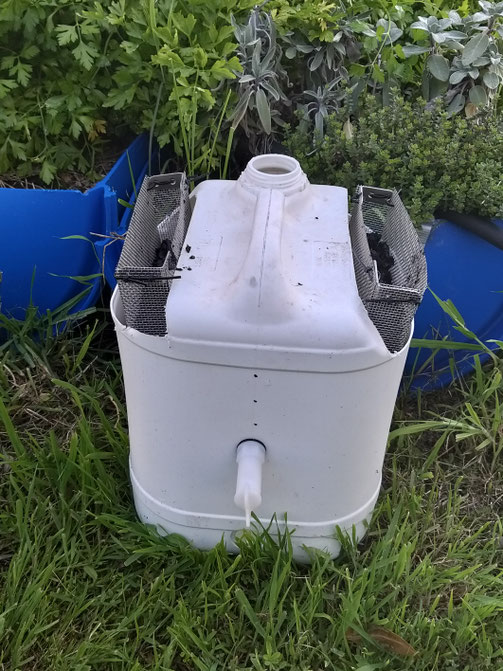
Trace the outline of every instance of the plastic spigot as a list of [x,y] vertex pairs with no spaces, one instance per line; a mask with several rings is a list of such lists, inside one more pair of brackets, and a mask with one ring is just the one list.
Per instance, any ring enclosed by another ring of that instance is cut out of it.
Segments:
[[261,491],[262,479],[262,466],[265,460],[265,448],[262,443],[254,440],[245,440],[239,444],[237,448],[236,459],[238,466],[236,489],[234,500],[235,504],[244,510],[245,516],[246,528],[250,527],[252,511],[259,507],[262,501]]

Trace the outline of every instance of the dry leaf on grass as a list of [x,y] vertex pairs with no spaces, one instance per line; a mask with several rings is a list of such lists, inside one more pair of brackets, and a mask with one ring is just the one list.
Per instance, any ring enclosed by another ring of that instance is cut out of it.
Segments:
[[[416,650],[400,636],[382,627],[375,625],[371,625],[367,631],[368,635],[375,641],[395,654],[401,656],[408,657],[416,655]],[[346,632],[346,638],[348,641],[357,643],[362,641],[362,637],[352,629],[348,629]]]
[[345,633],[346,639],[350,642],[359,643],[362,639],[362,637],[356,632],[352,629],[348,628]]

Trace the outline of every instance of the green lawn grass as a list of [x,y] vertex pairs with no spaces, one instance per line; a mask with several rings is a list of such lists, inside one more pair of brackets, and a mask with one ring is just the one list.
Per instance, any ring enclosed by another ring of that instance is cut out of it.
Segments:
[[[499,515],[503,509],[503,484],[498,461],[503,445],[500,405],[502,398],[500,363],[492,362],[463,385],[418,399],[399,398],[386,461],[383,488],[366,539],[356,549],[347,541],[337,561],[316,554],[310,567],[293,563],[287,534],[277,546],[267,532],[240,538],[241,555],[230,556],[220,546],[206,553],[195,550],[179,537],[162,537],[136,520],[128,479],[128,436],[120,366],[113,338],[101,317],[98,324],[55,340],[45,337],[41,346],[31,342],[19,326],[11,323],[10,346],[0,352],[0,439],[3,455],[0,464],[0,669],[97,671],[155,669],[185,671],[265,669],[368,671],[403,669],[469,671],[503,669],[503,526]],[[399,635],[417,651],[414,657],[400,656],[368,635],[376,625]],[[348,628],[360,634],[360,641],[348,640]]]

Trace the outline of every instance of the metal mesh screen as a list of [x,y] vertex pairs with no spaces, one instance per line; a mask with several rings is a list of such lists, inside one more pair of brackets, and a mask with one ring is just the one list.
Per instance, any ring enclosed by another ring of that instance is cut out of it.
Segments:
[[423,250],[411,220],[396,190],[389,190],[359,186],[350,219],[350,231],[356,280],[360,296],[370,317],[390,352],[400,351],[407,343],[414,314],[421,301],[427,282],[426,263]]
[[115,273],[125,313],[126,325],[146,334],[160,336],[166,335],[165,307],[171,283],[176,277],[176,267],[190,219],[190,209],[187,179],[183,173],[173,173],[165,175],[146,177],[139,192],[121,255]]

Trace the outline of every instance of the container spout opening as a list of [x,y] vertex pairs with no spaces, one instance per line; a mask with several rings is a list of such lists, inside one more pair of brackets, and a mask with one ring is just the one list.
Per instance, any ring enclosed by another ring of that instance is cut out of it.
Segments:
[[265,448],[262,443],[254,440],[245,440],[238,445],[236,455],[236,459],[238,466],[236,490],[234,501],[237,506],[244,510],[246,528],[249,528],[251,523],[251,513],[260,506],[262,499],[261,495],[262,477],[262,467],[265,460]]
[[299,164],[297,160],[289,156],[277,154],[267,154],[258,156],[252,159],[249,164],[253,170],[268,175],[288,175],[298,170]]
[[251,159],[248,164],[240,179],[244,186],[251,188],[277,189],[287,193],[302,190],[307,184],[307,179],[298,161],[293,157],[281,154],[267,154],[257,156]]

